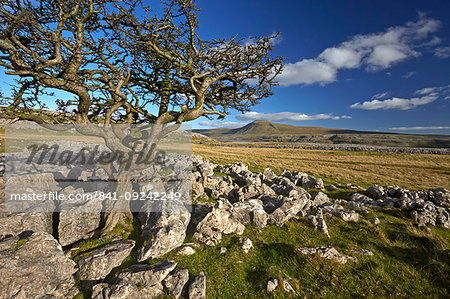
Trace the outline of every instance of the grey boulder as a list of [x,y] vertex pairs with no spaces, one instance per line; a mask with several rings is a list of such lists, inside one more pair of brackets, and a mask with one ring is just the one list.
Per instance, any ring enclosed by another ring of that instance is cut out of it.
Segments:
[[184,269],[180,270],[174,271],[174,273],[170,274],[163,280],[163,284],[168,290],[175,298],[179,298],[186,289],[186,285],[189,279],[189,273],[187,269]]
[[110,273],[112,269],[120,265],[125,258],[130,254],[135,244],[135,240],[118,240],[103,246],[92,251],[84,253],[76,258],[76,262],[79,268],[77,275],[78,279],[82,281],[94,281],[103,279]]
[[114,281],[112,285],[104,284],[98,284],[93,287],[93,299],[104,299],[139,298],[150,299],[160,297],[163,293],[163,287],[162,282],[175,267],[176,267],[177,263],[169,260],[164,260],[152,265],[136,264],[123,270],[114,277]]
[[230,233],[242,234],[245,228],[245,226],[236,219],[233,215],[233,207],[228,200],[224,199],[217,200],[217,202],[212,211],[206,215],[206,216],[197,226],[196,231],[194,234],[194,238],[199,241],[204,243],[209,246],[214,246],[218,244],[221,240],[223,234],[232,234]]
[[188,293],[190,299],[202,299],[206,298],[206,277],[203,271],[198,276],[194,278],[189,287]]
[[0,298],[71,298],[79,292],[75,285],[75,281],[73,275],[76,272],[75,263],[64,255],[61,247],[55,239],[47,233],[43,232],[25,232],[16,237],[11,236],[0,238]]

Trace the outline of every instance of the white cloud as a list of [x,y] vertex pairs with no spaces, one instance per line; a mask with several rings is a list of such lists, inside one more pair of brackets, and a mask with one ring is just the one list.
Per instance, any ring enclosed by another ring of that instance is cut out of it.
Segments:
[[445,130],[450,129],[450,126],[416,126],[414,127],[392,127],[387,130],[391,130],[402,131],[419,130]]
[[446,46],[444,47],[439,47],[435,49],[434,54],[437,57],[443,59],[449,58],[450,56],[450,46]]
[[407,79],[417,74],[417,72],[413,71],[411,71],[407,73],[402,76],[404,79]]
[[362,57],[362,53],[356,51],[350,48],[341,47],[339,48],[332,47],[334,48],[329,48],[325,50],[319,55],[319,59],[323,61],[329,65],[337,69],[344,68],[355,68],[359,67]]
[[327,83],[335,81],[336,79],[337,70],[333,67],[325,63],[316,60],[310,59],[305,59],[295,63],[289,63],[285,65],[281,74],[277,77],[277,81],[283,86],[295,85],[300,84],[310,84],[319,82],[322,83]]
[[350,119],[351,117],[346,115],[340,116],[335,115],[331,114],[309,114],[289,112],[269,113],[248,112],[248,113],[243,114],[236,116],[237,119],[243,121],[262,120],[266,120],[278,122],[297,121],[319,120],[328,119],[338,120],[341,119]]
[[405,98],[393,97],[389,99],[379,100],[385,97],[388,93],[382,93],[374,95],[370,101],[358,102],[351,105],[350,108],[356,109],[371,110],[385,110],[392,109],[407,110],[415,108],[415,107],[431,103],[441,97],[446,97],[450,92],[450,85],[445,86],[437,87],[429,87],[420,89],[414,92],[417,97]]
[[439,90],[435,87],[429,87],[427,88],[423,88],[418,90],[414,92],[414,94],[419,95],[424,95],[432,93],[437,91]]
[[450,85],[446,85],[448,86],[433,87],[429,87],[420,89],[414,92],[414,94],[419,95],[424,95],[434,93],[439,93],[443,95],[446,95],[450,93]]
[[439,97],[436,95],[429,95],[418,98],[419,97],[407,99],[394,97],[390,99],[382,100],[376,100],[366,101],[362,103],[358,102],[351,105],[350,108],[356,109],[371,110],[377,110],[384,109],[382,110],[394,109],[407,110],[423,105],[430,103],[436,100]]
[[364,68],[369,71],[374,71],[388,68],[395,64],[412,57],[417,57],[421,55],[419,51],[420,47],[435,45],[440,40],[436,37],[429,37],[440,28],[440,21],[429,18],[420,13],[418,22],[409,22],[402,26],[392,27],[383,32],[378,33],[355,36],[337,46],[331,47],[326,49],[314,59],[303,59],[294,63],[287,63],[284,68],[283,72],[277,77],[277,81],[283,86],[302,84],[311,84],[315,83],[326,84],[337,80],[337,74],[339,70],[344,69]]
[[390,92],[384,92],[382,93],[378,93],[372,96],[372,100],[374,99],[378,99],[387,98],[390,94]]
[[436,36],[434,37],[430,40],[426,42],[421,44],[420,46],[429,47],[435,46],[441,43],[442,42],[441,38],[440,38]]
[[370,55],[366,58],[367,68],[370,70],[375,70],[388,68],[392,65],[405,59],[412,55],[417,55],[415,52],[411,51],[406,47],[399,45],[388,44],[386,45],[379,45],[374,47]]
[[229,122],[213,121],[202,121],[198,123],[200,124],[198,125],[203,126],[218,128],[231,128],[229,129],[239,128],[244,126],[248,123],[233,122]]

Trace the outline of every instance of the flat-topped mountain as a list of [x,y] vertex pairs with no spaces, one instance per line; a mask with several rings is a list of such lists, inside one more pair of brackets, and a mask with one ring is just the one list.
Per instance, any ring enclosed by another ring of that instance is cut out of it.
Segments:
[[256,120],[240,128],[234,129],[230,129],[226,134],[247,135],[280,135],[278,134],[289,135],[297,134],[304,135],[330,134],[343,133],[362,133],[358,131],[330,128],[317,127],[305,126],[297,126],[286,124],[273,123],[269,121],[265,120]]
[[257,120],[242,127],[234,129],[219,128],[217,129],[199,129],[193,130],[193,132],[202,134],[219,141],[226,142],[288,142],[311,143],[344,144],[356,144],[409,147],[429,147],[446,148],[450,147],[450,136],[446,135],[425,135],[362,131],[343,129],[306,126],[296,126],[292,125],[275,123],[265,120]]

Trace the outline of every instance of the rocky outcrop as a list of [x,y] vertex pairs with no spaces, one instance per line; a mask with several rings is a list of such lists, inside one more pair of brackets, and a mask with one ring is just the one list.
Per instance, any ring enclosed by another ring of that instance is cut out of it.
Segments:
[[3,298],[71,298],[78,293],[73,275],[76,271],[76,264],[65,256],[60,245],[52,236],[45,232],[29,232],[22,233],[17,236],[4,236],[0,238],[0,297]]
[[[96,206],[102,203],[98,201],[66,201],[61,204],[60,210],[63,210],[59,214],[58,231],[59,241],[62,246],[67,246],[83,239],[100,227],[101,217],[101,213],[89,212],[90,211],[99,211],[102,209]],[[64,194],[83,194],[83,189],[75,189],[71,186],[64,189]]]
[[450,215],[448,211],[444,208],[440,207],[436,207],[432,202],[428,202],[424,204],[423,209],[411,211],[410,216],[417,222],[420,227],[428,225],[441,225],[446,228],[450,228]]
[[246,226],[254,226],[262,228],[266,227],[268,220],[269,216],[265,211],[263,207],[263,203],[259,200],[255,199],[251,199],[251,200],[239,202],[233,204],[233,217],[242,224]]
[[205,299],[206,297],[206,277],[203,271],[198,276],[194,278],[189,287],[188,294],[190,299]]
[[189,273],[187,269],[183,269],[181,270],[177,270],[170,274],[163,280],[163,284],[170,294],[172,294],[175,298],[179,298],[186,289],[187,283],[189,279]]
[[135,245],[135,241],[131,240],[118,240],[91,251],[82,254],[76,258],[76,262],[79,269],[77,273],[77,278],[82,282],[87,282],[91,283],[105,278],[110,273],[112,269],[120,265],[125,258],[128,257]]
[[150,258],[157,258],[182,245],[186,236],[186,230],[190,220],[191,214],[181,203],[171,202],[169,206],[161,207],[162,212],[140,213],[142,226],[142,237],[144,240],[144,246],[138,249],[138,260],[143,261]]
[[131,298],[156,298],[163,294],[163,286],[162,282],[175,267],[176,267],[177,263],[169,260],[164,260],[152,265],[136,264],[123,270],[115,276],[111,285],[105,284],[98,284],[93,287],[92,298],[95,299],[108,299]]
[[310,208],[310,203],[309,199],[305,196],[295,199],[285,198],[283,204],[273,212],[269,214],[269,218],[268,223],[276,225],[280,227],[284,225],[286,221],[287,221],[294,217],[301,211],[305,211]]
[[245,226],[237,220],[233,214],[233,207],[228,200],[224,199],[219,199],[216,204],[210,213],[208,213],[205,217],[197,226],[194,238],[210,246],[214,246],[218,244],[222,238],[222,234],[232,234],[230,233],[242,234],[245,228]]
[[[52,213],[20,213],[4,212],[0,212],[0,235],[17,235],[24,231],[44,232],[51,234],[53,230],[52,227]],[[4,211],[4,207],[0,203],[0,211]]]
[[345,208],[338,204],[325,204],[320,206],[323,211],[323,213],[332,215],[338,217],[347,222],[349,221],[356,222],[359,220],[359,214],[356,212],[352,210],[344,209]]
[[309,220],[314,229],[322,232],[329,237],[330,237],[328,230],[328,228],[324,219],[322,210],[319,208],[315,211],[314,215],[310,215],[308,216],[308,220]]
[[407,189],[396,186],[380,187],[382,186],[374,185],[367,189],[368,196],[357,193],[352,194],[349,201],[344,202],[348,207],[360,209],[394,207],[407,211],[410,216],[417,222],[419,226],[434,225],[442,225],[443,227],[450,228],[450,214],[447,208],[450,200],[450,192],[445,189],[432,189],[428,191],[420,191],[414,192]]

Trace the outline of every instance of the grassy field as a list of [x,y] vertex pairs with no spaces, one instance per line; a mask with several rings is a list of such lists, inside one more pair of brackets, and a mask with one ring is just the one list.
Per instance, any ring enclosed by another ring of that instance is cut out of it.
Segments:
[[[440,227],[418,228],[405,212],[396,209],[386,210],[374,210],[366,215],[361,215],[359,223],[348,223],[336,218],[326,219],[331,238],[327,238],[323,233],[314,231],[305,218],[293,219],[280,228],[272,225],[262,229],[247,226],[243,235],[252,239],[254,247],[247,255],[238,246],[238,235],[225,235],[216,248],[197,243],[195,255],[181,256],[172,251],[161,258],[147,261],[150,265],[162,259],[171,259],[178,262],[177,269],[187,268],[191,274],[197,275],[202,271],[207,275],[207,298],[341,298],[358,297],[381,298],[450,298],[450,230]],[[436,187],[450,188],[450,157],[443,155],[421,155],[381,153],[284,149],[218,147],[194,144],[193,152],[220,164],[239,162],[247,163],[253,171],[261,171],[267,166],[279,173],[283,169],[303,171],[324,179],[327,184],[334,182],[359,184],[366,187],[374,183],[385,185],[397,184],[412,189],[424,189]],[[357,256],[359,262],[342,265],[316,256],[304,256],[296,250],[300,247],[312,247],[333,245],[341,254]],[[137,245],[129,257],[106,278],[110,282],[114,273],[137,262],[137,248],[144,243],[140,236],[140,227],[137,220],[124,227],[117,227],[115,234],[137,241]],[[291,295],[278,291],[271,295],[266,295],[266,285],[269,278],[290,278],[297,295]],[[110,242],[111,238],[86,240],[80,243],[80,248],[72,253],[72,258]],[[331,198],[344,198],[351,190],[347,189],[337,192],[327,192]],[[373,252],[373,256],[354,255],[351,250],[367,249]],[[192,237],[193,227],[189,227],[186,242],[195,242]],[[368,219],[376,216],[382,222],[375,227]],[[75,298],[90,298],[89,292],[79,294]],[[228,248],[225,255],[219,253],[219,247]],[[167,294],[163,298],[174,298]]]
[[[207,276],[207,298],[266,298],[266,282],[272,278],[289,278],[298,295],[292,296],[279,291],[268,297],[287,298],[341,298],[358,297],[381,298],[443,298],[449,296],[449,249],[450,231],[442,228],[434,228],[430,231],[416,229],[412,220],[405,218],[399,210],[369,213],[358,223],[348,223],[336,218],[327,221],[331,238],[329,239],[322,233],[314,231],[307,223],[305,219],[290,221],[282,228],[272,226],[262,229],[248,227],[243,234],[252,240],[254,247],[247,255],[238,247],[238,237],[233,235],[225,236],[217,247],[200,246],[193,256],[180,256],[172,252],[164,257],[178,261],[178,268],[186,268],[195,275],[204,270]],[[349,262],[343,265],[315,256],[306,256],[297,252],[297,248],[306,246],[311,247],[333,245],[340,253],[356,256],[359,262]],[[375,256],[354,255],[350,252],[362,248],[371,250]],[[377,227],[366,220],[378,216],[382,223]],[[227,247],[225,256],[219,253],[219,247]]]
[[388,185],[397,185],[414,190],[420,190],[441,187],[450,189],[450,155],[442,155],[413,154],[399,153],[374,153],[368,152],[290,149],[258,148],[246,148],[215,146],[200,144],[193,144],[193,150],[194,154],[200,155],[216,163],[224,164],[236,162],[241,162],[249,165],[252,171],[261,171],[268,166],[278,173],[284,169],[301,171],[322,178],[326,185],[335,182],[346,184],[351,183],[367,187],[373,184]]
[[[304,218],[288,221],[283,228],[272,226],[262,229],[248,226],[243,234],[251,239],[255,248],[245,255],[238,246],[238,237],[234,235],[224,236],[222,242],[215,247],[200,245],[193,256],[180,256],[173,252],[163,257],[178,261],[178,268],[188,268],[193,275],[203,271],[207,274],[207,298],[299,298],[341,298],[358,297],[381,298],[447,298],[450,294],[449,282],[450,266],[450,230],[438,227],[419,229],[406,213],[397,209],[374,211],[362,216],[358,223],[348,223],[336,218],[328,219],[327,223],[331,238],[329,239],[322,233],[314,231]],[[414,189],[424,189],[434,187],[449,187],[450,157],[444,156],[357,152],[307,151],[308,150],[215,147],[196,144],[193,149],[194,153],[221,164],[239,161],[248,164],[252,170],[261,171],[267,166],[279,172],[283,169],[304,171],[323,178],[327,182],[355,183],[365,186],[375,183],[384,184],[396,184]],[[356,256],[359,262],[342,265],[314,256],[305,256],[297,252],[297,248],[323,246],[333,245],[342,254]],[[269,297],[265,292],[268,279],[289,277],[297,295],[291,295],[278,291]],[[356,255],[351,252],[362,248],[371,250],[375,256]],[[327,192],[332,198],[341,198],[351,190],[339,193]],[[382,222],[375,227],[368,219],[376,216]],[[219,247],[227,247],[227,253],[223,256],[219,252]],[[194,242],[189,235],[186,242]]]

